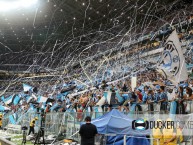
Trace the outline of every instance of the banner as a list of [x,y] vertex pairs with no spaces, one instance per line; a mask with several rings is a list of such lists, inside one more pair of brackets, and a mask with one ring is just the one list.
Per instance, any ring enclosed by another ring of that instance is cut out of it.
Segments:
[[160,61],[158,63],[157,67],[158,72],[159,72],[167,79],[171,81],[176,85],[180,82],[188,79],[188,75],[186,67],[185,61],[182,50],[181,49],[181,44],[177,35],[176,30],[174,30],[170,36],[168,38],[165,44],[163,53],[162,54]]
[[136,76],[131,78],[131,83],[132,91],[134,91],[135,87],[136,89],[137,83],[137,77]]
[[24,92],[25,92],[29,91],[33,89],[33,87],[27,84],[23,84],[23,88]]

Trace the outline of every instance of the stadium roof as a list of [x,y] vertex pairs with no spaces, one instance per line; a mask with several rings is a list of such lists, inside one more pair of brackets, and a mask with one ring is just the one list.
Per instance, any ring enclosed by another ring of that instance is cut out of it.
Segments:
[[[142,34],[159,29],[160,26],[167,22],[167,19],[162,19],[181,9],[185,10],[192,1],[190,0],[158,0],[154,1],[144,0],[68,0],[35,0],[38,2],[29,7],[19,7],[4,11],[1,7],[0,22],[0,69],[11,69],[11,67],[17,65],[19,71],[24,66],[28,68],[32,65],[41,65],[42,67],[53,68],[63,65],[71,60],[71,57],[80,53],[90,45],[96,42],[103,42],[109,39],[114,40],[118,39],[118,36],[123,36],[126,32],[131,31],[130,35]],[[94,47],[92,51],[99,52],[106,50],[106,48],[100,48]],[[8,2],[10,5],[19,0],[12,0]],[[190,15],[188,12],[184,12],[183,17]],[[160,23],[157,23],[158,19]],[[152,25],[155,23],[156,21],[156,25]]]

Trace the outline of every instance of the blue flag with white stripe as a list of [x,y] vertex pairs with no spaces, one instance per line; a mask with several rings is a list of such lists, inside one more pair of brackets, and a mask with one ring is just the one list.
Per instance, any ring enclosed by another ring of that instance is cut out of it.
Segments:
[[7,105],[11,103],[12,103],[13,95],[10,96],[6,98],[3,97],[2,99],[5,104]]
[[30,91],[34,88],[33,87],[27,84],[23,84],[23,88],[24,92]]
[[52,111],[56,110],[56,111],[62,107],[56,103],[49,109]]
[[12,110],[10,108],[0,105],[0,111],[2,112],[8,110]]
[[20,99],[21,98],[17,95],[16,95],[13,100],[13,104],[16,105],[19,103]]

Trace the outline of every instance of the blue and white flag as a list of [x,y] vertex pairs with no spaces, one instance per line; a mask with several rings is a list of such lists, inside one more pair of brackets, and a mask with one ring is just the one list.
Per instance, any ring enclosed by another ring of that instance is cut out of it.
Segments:
[[11,110],[11,109],[5,106],[0,105],[0,111],[4,112],[3,111]]
[[33,104],[31,103],[30,102],[29,110],[31,110],[35,111],[36,110]]
[[60,108],[61,108],[60,104],[59,106],[58,103],[56,103],[49,109],[52,111],[56,110],[56,111]]
[[31,101],[32,97],[28,95],[25,97],[27,103],[29,103]]
[[28,103],[29,103],[32,99],[37,100],[37,98],[35,94],[33,92],[31,95],[26,97],[27,104]]
[[32,93],[31,97],[35,99],[36,100],[37,100],[37,96],[33,93]]
[[48,98],[47,97],[39,96],[37,100],[38,103],[45,102],[46,102]]
[[158,63],[157,68],[158,72],[160,72],[165,78],[169,80],[176,85],[180,82],[184,81],[188,79],[188,75],[186,67],[186,65],[182,50],[181,49],[181,44],[177,35],[176,30],[174,30],[170,36],[168,38],[165,44],[163,53],[162,54],[161,58]]
[[34,88],[33,87],[27,84],[23,84],[23,88],[24,92],[30,91]]
[[2,97],[3,102],[7,105],[12,103],[13,95],[10,96],[6,98]]
[[20,98],[20,96],[19,95],[15,95],[12,101],[14,105],[15,105],[19,104]]
[[41,108],[44,109],[46,109],[46,103],[45,102],[43,103],[42,104]]

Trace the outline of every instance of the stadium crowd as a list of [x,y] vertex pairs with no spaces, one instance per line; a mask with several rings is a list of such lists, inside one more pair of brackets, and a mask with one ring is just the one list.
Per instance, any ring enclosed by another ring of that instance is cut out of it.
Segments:
[[[119,53],[111,53],[107,59],[102,56],[93,59],[93,61],[86,60],[83,62],[83,66],[73,67],[73,69],[69,70],[68,74],[76,74],[74,81],[52,81],[51,83],[43,84],[40,82],[32,82],[32,87],[30,86],[22,92],[6,97],[1,96],[1,105],[5,107],[1,109],[4,113],[12,111],[15,114],[24,113],[30,111],[58,112],[73,111],[73,112],[94,111],[98,112],[97,107],[102,107],[104,112],[106,107],[109,110],[113,108],[117,108],[122,111],[124,110],[127,112],[130,110],[133,103],[139,103],[148,104],[148,111],[154,111],[156,106],[160,105],[160,109],[166,112],[170,110],[170,107],[168,101],[178,100],[177,106],[183,109],[179,110],[178,108],[175,113],[186,113],[188,108],[185,100],[192,100],[192,84],[191,75],[186,82],[183,82],[177,86],[172,86],[169,80],[166,80],[153,69],[152,68],[158,58],[160,53],[152,54],[151,61],[150,60],[149,55],[142,57],[139,56],[146,52],[153,51],[162,47],[164,45],[159,41],[146,44],[141,43],[137,45],[133,44],[130,49],[124,49]],[[192,30],[189,26],[186,30],[182,30],[177,34],[182,43],[182,48],[185,58],[187,64],[193,64],[193,56],[192,45],[193,37]],[[131,82],[130,78],[133,74],[137,74],[137,86],[134,91],[131,88]],[[160,30],[159,34],[161,35],[166,34],[169,30]],[[105,96],[105,92],[110,92],[110,96]],[[137,58],[133,57],[134,53]],[[90,80],[89,76],[94,79]],[[128,79],[123,77],[128,76]],[[137,109],[142,110],[142,107]],[[17,114],[15,118],[17,121]],[[165,38],[160,38],[161,40]],[[7,107],[10,109],[5,109]]]
[[[89,89],[81,94],[77,94],[80,92],[77,92],[78,86],[76,86],[75,82],[70,82],[67,86],[59,88],[53,88],[55,94],[51,95],[45,92],[43,96],[36,97],[38,93],[35,87],[34,88],[21,94],[20,99],[16,102],[14,101],[16,97],[15,98],[11,98],[12,100],[9,105],[5,102],[1,101],[2,105],[5,106],[10,107],[13,113],[18,112],[26,112],[30,110],[42,110],[45,112],[63,112],[68,111],[79,112],[88,111],[90,112],[95,111],[96,106],[99,106],[103,108],[103,111],[108,111],[104,109],[106,108],[110,109],[117,108],[122,111],[124,110],[128,112],[131,104],[135,103],[139,103],[148,104],[148,110],[153,111],[155,106],[154,104],[161,104],[160,109],[164,111],[169,111],[168,101],[178,100],[178,107],[182,106],[183,110],[179,112],[177,108],[176,113],[185,113],[187,108],[186,100],[192,100],[193,98],[192,92],[193,86],[193,81],[191,78],[185,82],[183,82],[177,87],[168,85],[169,81],[165,80],[158,74],[152,71],[152,73],[148,74],[141,74],[141,77],[137,83],[137,86],[133,92],[131,89],[131,83],[130,79],[123,80],[110,84],[103,80],[101,84],[95,84],[95,89]],[[110,92],[110,96],[107,96],[111,99],[108,99],[104,92]],[[74,96],[69,92],[76,92]],[[105,101],[100,100],[105,97]],[[45,100],[41,100],[42,97]],[[140,107],[139,110],[142,111]]]

